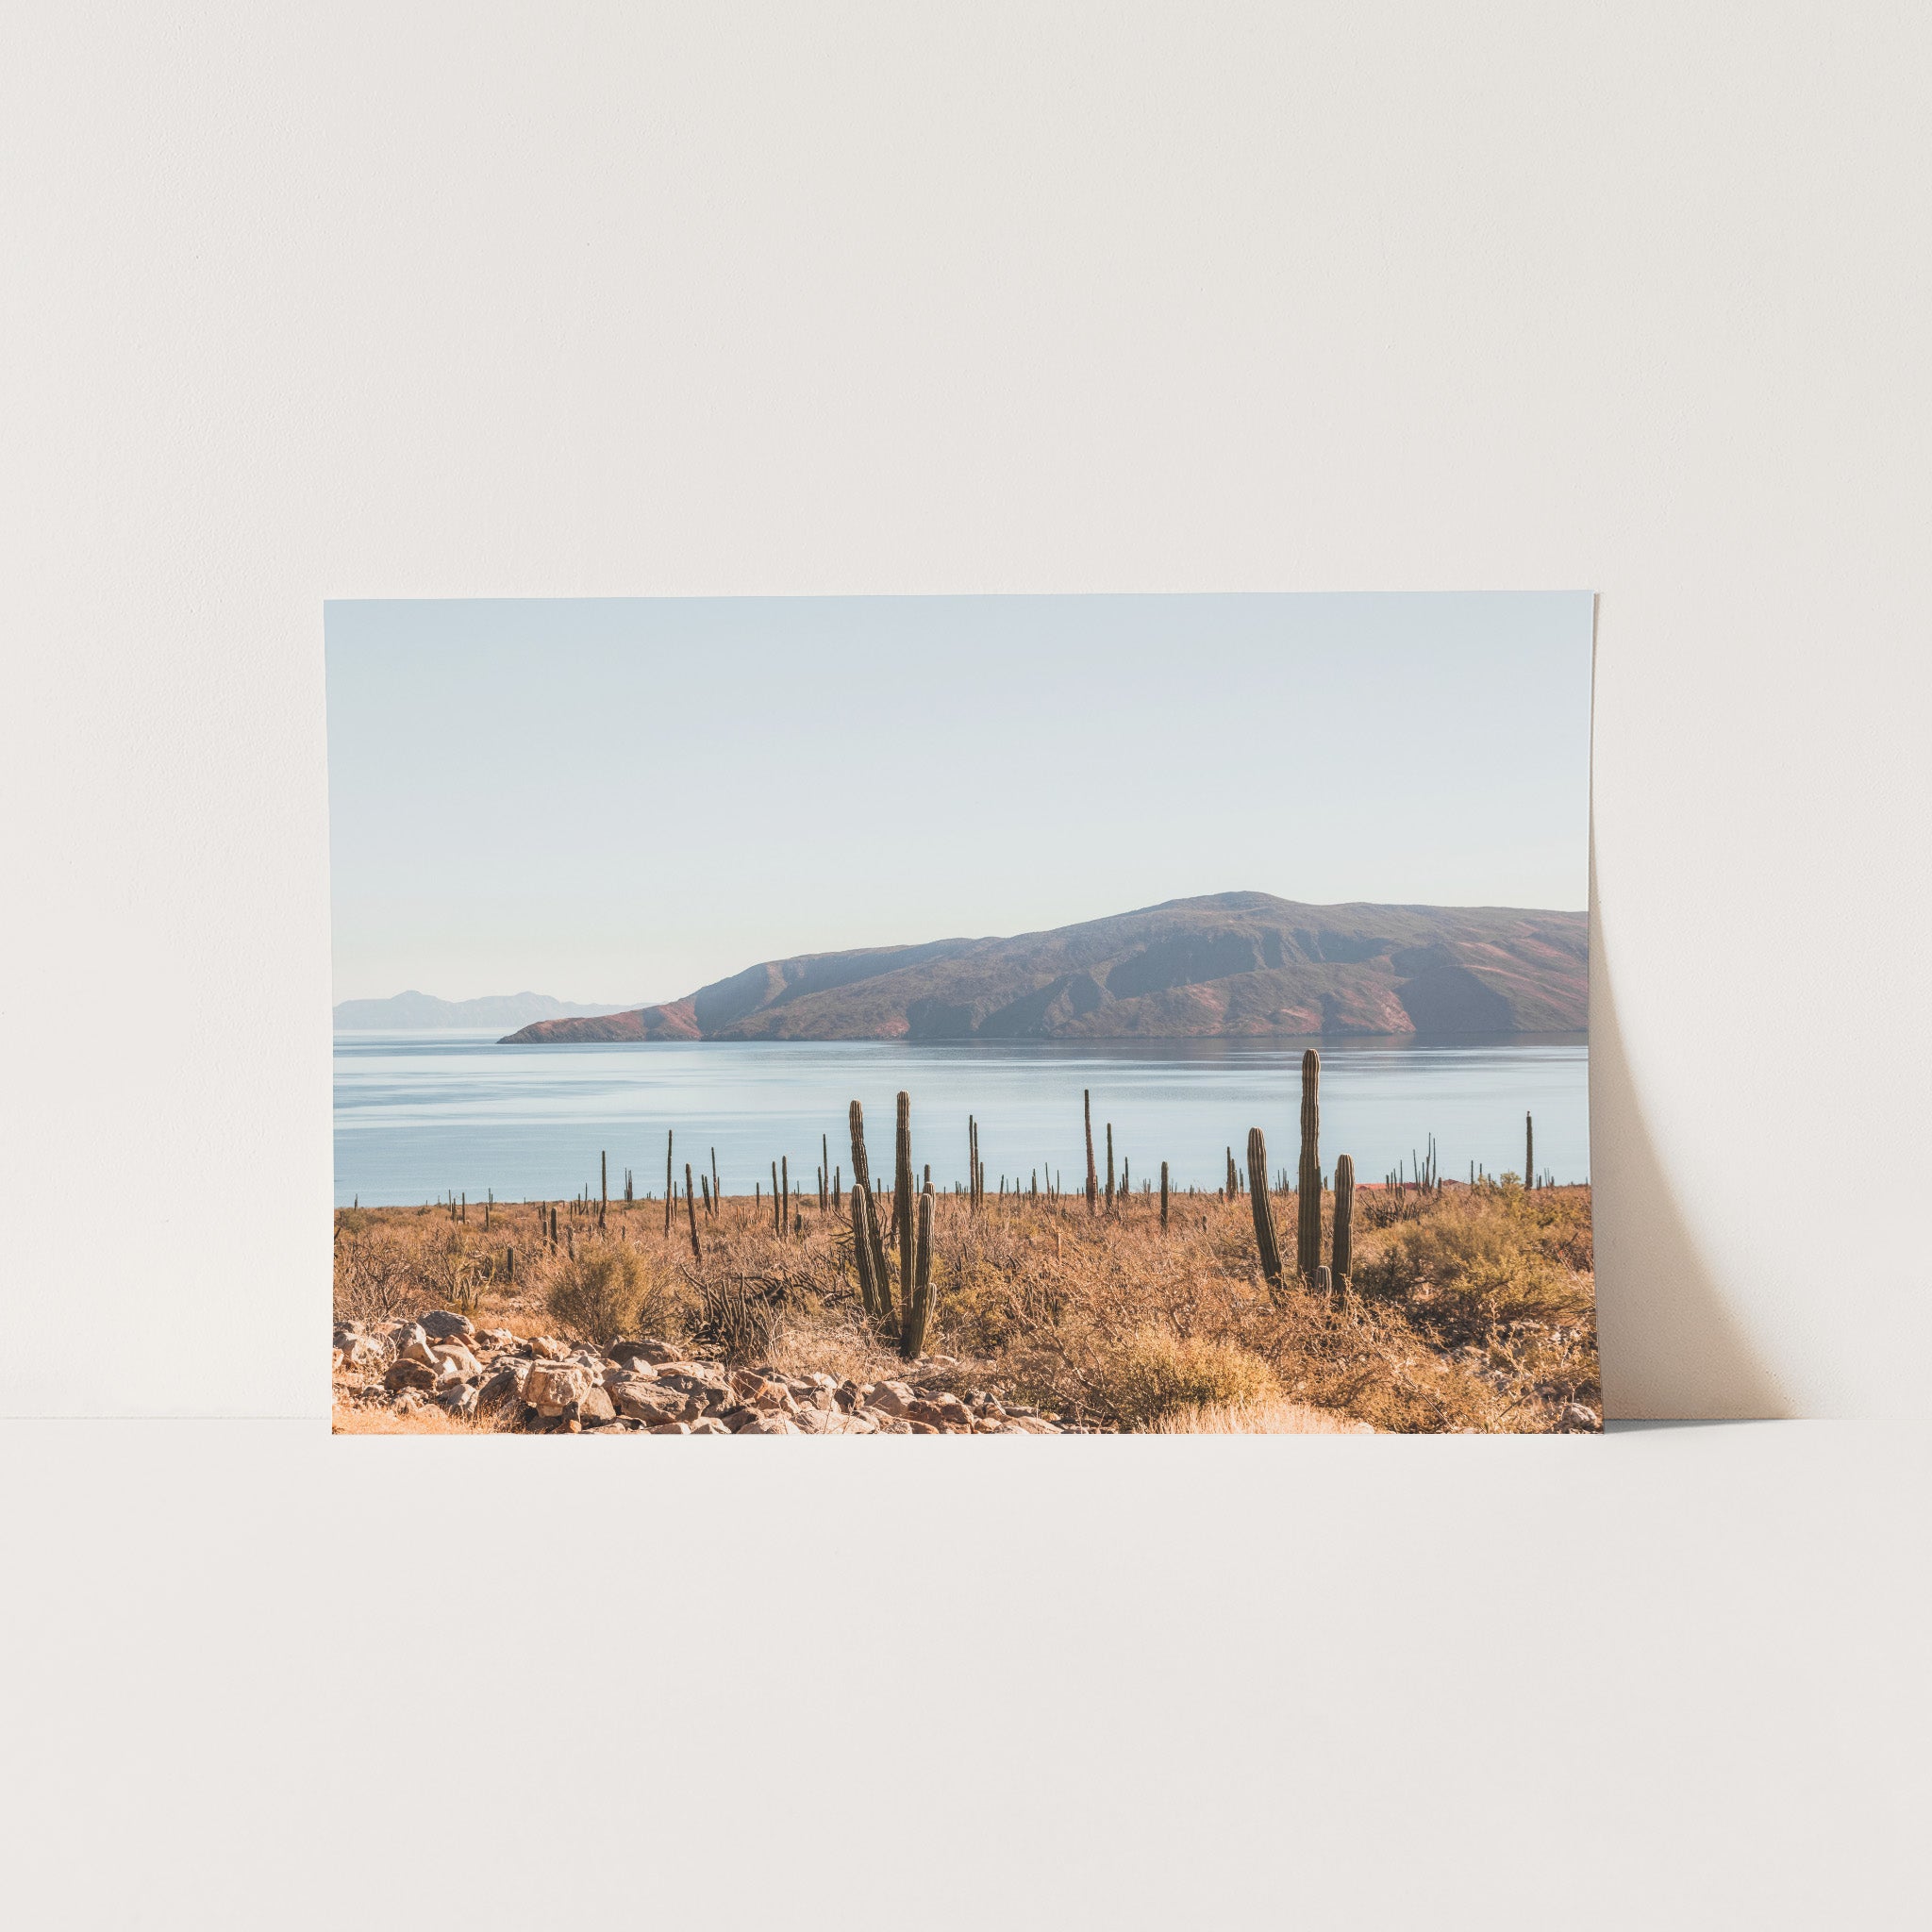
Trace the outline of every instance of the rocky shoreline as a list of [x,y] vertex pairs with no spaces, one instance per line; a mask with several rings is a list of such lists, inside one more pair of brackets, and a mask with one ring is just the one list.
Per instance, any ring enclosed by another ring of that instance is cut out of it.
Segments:
[[621,1341],[603,1350],[545,1336],[523,1339],[505,1329],[481,1328],[460,1312],[439,1311],[376,1327],[340,1322],[333,1332],[332,1374],[336,1402],[353,1408],[386,1408],[403,1415],[433,1405],[455,1419],[523,1433],[640,1432],[660,1435],[1091,1434],[1074,1421],[1004,1400],[1005,1391],[971,1386],[967,1370],[949,1357],[926,1357],[908,1364],[904,1377],[863,1383],[826,1374],[788,1375],[770,1364],[732,1366],[718,1358],[714,1350],[652,1338]]

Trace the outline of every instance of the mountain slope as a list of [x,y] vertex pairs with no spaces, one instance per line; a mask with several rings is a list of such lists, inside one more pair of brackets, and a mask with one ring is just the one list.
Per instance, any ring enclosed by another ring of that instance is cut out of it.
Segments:
[[996,1039],[1441,1034],[1575,1031],[1587,1029],[1587,918],[1584,913],[1507,908],[1304,905],[1256,892],[1187,899],[1041,933],[817,955],[764,962],[673,1003],[594,1018],[558,1018],[525,1026],[505,1043],[683,1039]]
[[519,1026],[540,1020],[610,1013],[612,1005],[573,1003],[532,992],[450,1002],[412,990],[387,998],[350,1000],[338,1004],[333,1010],[333,1026],[338,1031],[371,1029],[425,1030]]

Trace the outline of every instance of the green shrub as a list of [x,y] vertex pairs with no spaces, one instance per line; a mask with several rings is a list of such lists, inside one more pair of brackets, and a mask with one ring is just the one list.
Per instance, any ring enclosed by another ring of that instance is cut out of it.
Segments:
[[626,1244],[606,1243],[584,1244],[552,1277],[545,1299],[550,1313],[569,1334],[602,1348],[621,1339],[637,1336],[644,1326],[655,1299],[653,1284],[637,1251]]
[[1266,1362],[1235,1343],[1200,1338],[1181,1339],[1165,1330],[1149,1328],[1137,1331],[1106,1351],[1089,1383],[1089,1399],[1126,1428],[1144,1428],[1162,1416],[1185,1409],[1265,1401],[1280,1393],[1277,1380]]
[[1586,1317],[1591,1307],[1591,1285],[1568,1272],[1546,1252],[1547,1234],[1522,1208],[1515,1203],[1486,1203],[1473,1210],[1446,1208],[1390,1230],[1374,1254],[1358,1262],[1353,1285],[1365,1295],[1402,1298],[1433,1326],[1487,1328],[1524,1320],[1553,1321]]

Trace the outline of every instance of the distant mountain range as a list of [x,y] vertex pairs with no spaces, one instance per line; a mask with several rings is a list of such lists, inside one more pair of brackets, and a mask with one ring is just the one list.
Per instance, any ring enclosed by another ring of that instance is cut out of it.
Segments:
[[523,1026],[531,1022],[611,1013],[612,1004],[572,1003],[532,991],[451,1002],[411,990],[388,998],[350,1000],[338,1004],[333,1010],[334,1030],[394,1029],[399,1030],[473,1029]]
[[509,1034],[504,1043],[538,1044],[605,1041],[801,1039],[1100,1039],[1566,1032],[1587,1030],[1587,917],[1584,912],[1357,904],[1317,907],[1249,891],[1182,900],[1049,931],[805,956],[763,962],[675,1002],[591,1017],[546,1017]]

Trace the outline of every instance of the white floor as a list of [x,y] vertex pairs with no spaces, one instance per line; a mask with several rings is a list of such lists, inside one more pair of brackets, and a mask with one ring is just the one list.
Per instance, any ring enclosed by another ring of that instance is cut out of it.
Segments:
[[0,1423],[7,1693],[0,1746],[10,1921],[30,1926],[687,1924],[731,1925],[1921,1926],[1932,1908],[1925,1879],[1932,1428],[1804,1424],[1624,1426],[1605,1439],[903,1443],[332,1441],[317,1423]]

